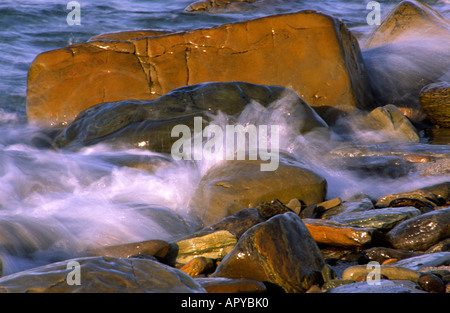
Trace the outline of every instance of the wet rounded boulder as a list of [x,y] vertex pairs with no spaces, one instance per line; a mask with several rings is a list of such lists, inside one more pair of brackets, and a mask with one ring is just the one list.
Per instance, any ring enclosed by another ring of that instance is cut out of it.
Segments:
[[324,201],[327,190],[327,182],[323,177],[308,169],[280,162],[277,169],[273,171],[260,171],[261,161],[234,160],[236,161],[225,161],[214,166],[203,176],[195,192],[190,201],[189,206],[197,212],[199,216],[206,225],[212,224],[243,209],[254,207],[261,202],[269,202],[275,198],[285,204],[295,198],[301,200],[304,204],[308,205]]
[[[235,81],[233,82],[213,82],[187,86],[176,89],[154,100],[128,100],[99,104],[80,113],[75,120],[62,130],[55,139],[56,146],[64,148],[75,148],[105,142],[112,144],[128,144],[140,148],[147,148],[153,151],[170,153],[173,144],[181,138],[172,135],[172,131],[176,125],[186,125],[194,136],[196,131],[201,133],[211,119],[209,115],[221,112],[229,116],[236,116],[253,103],[267,112],[276,112],[291,125],[295,125],[297,130],[303,135],[313,131],[327,134],[328,125],[313,109],[294,92],[284,87],[260,85]],[[198,125],[200,129],[195,128],[195,118],[200,118],[202,124]]]
[[424,251],[433,245],[442,240],[450,237],[450,207],[439,209],[411,218],[399,224],[387,233],[387,238],[394,248],[399,249]]
[[102,257],[86,257],[58,262],[16,273],[0,278],[0,292],[17,293],[105,293],[180,292],[206,292],[201,286],[186,274],[179,270],[149,259]]

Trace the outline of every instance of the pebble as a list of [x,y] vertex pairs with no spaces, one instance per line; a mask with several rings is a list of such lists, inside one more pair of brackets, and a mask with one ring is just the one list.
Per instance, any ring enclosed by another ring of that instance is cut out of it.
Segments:
[[[380,270],[379,274],[386,277],[388,279],[393,280],[391,279],[404,280],[410,280],[416,283],[419,277],[419,273],[415,271],[397,266],[380,266],[379,269]],[[342,279],[351,279],[356,280],[356,278],[362,275],[372,275],[376,269],[372,267],[368,267],[364,265],[353,266],[348,268],[344,271],[342,275]]]
[[260,281],[249,279],[236,279],[220,277],[216,277],[212,278],[210,277],[208,278],[195,278],[194,280],[200,284],[208,293],[259,293],[266,292],[267,289],[264,283]]
[[418,280],[418,283],[421,289],[428,292],[439,293],[444,293],[446,288],[443,281],[436,275],[429,273],[424,273],[426,274],[421,274]]

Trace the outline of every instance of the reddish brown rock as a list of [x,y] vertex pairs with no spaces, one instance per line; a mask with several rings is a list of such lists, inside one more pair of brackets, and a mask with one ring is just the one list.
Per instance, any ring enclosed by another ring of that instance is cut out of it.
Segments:
[[216,277],[214,278],[196,278],[195,281],[199,283],[208,293],[258,293],[267,291],[266,286],[262,282],[254,280],[248,279],[235,279],[220,277]]
[[338,223],[330,221],[318,219],[302,219],[314,239],[317,243],[335,246],[352,247],[361,247],[370,243],[376,230],[373,228],[366,228],[358,227],[342,223]]
[[312,107],[338,107],[343,110],[350,108],[369,108],[371,103],[368,81],[357,41],[343,23],[332,17],[311,11],[297,13],[272,16],[205,29],[171,34],[149,33],[149,37],[138,37],[147,33],[132,32],[104,35],[86,43],[69,46],[40,54],[31,65],[28,80],[27,115],[30,122],[47,126],[69,123],[83,110],[100,103],[132,99],[155,99],[181,86],[213,81],[244,81],[257,84],[284,86],[293,90]]

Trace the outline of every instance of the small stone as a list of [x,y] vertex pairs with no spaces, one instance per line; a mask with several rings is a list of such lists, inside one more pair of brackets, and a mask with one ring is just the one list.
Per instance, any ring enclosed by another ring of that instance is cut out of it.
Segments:
[[[150,292],[159,293],[172,293],[205,292],[204,288],[193,279],[183,272],[177,269],[153,260],[136,258],[119,258],[99,256],[100,257],[86,257],[66,260],[23,271],[0,278],[0,292],[19,293],[146,293]],[[73,265],[79,265],[80,279],[80,284],[68,284],[67,280],[72,276],[74,267],[68,266],[69,262],[77,262]]]
[[425,155],[415,154],[411,154],[413,155],[408,155],[401,157],[406,161],[412,163],[426,163],[431,162],[434,160],[433,157]]
[[400,285],[393,281],[389,280],[380,280],[375,284],[371,282],[357,282],[349,284],[345,284],[332,289],[328,289],[327,293],[390,293],[388,294],[397,293],[424,293],[424,291],[418,290],[414,288],[407,286]]
[[242,236],[234,249],[225,257],[211,276],[215,277],[244,278],[267,282],[277,285],[286,292],[306,292],[312,285],[323,284],[322,270],[325,265],[318,247],[300,217],[293,212],[276,215],[268,220],[251,228]]
[[413,270],[418,271],[425,267],[434,267],[444,265],[450,265],[450,252],[435,252],[437,253],[424,254],[398,261],[395,266],[399,266]]
[[256,208],[261,216],[266,220],[274,216],[279,214],[283,214],[289,212],[293,212],[290,208],[286,206],[277,199],[270,201],[270,203],[266,202],[260,202],[256,207]]
[[267,289],[264,283],[256,280],[248,279],[235,279],[220,277],[196,278],[194,279],[209,293],[259,293],[266,292]]
[[250,228],[257,224],[266,221],[262,218],[257,209],[253,208],[249,208],[247,209],[243,209],[234,214],[224,218],[216,223],[208,226],[202,229],[202,231],[212,231],[225,230],[235,234],[238,239]]
[[302,203],[298,200],[300,199],[292,199],[285,205],[289,208],[298,215],[299,215],[300,212],[302,208]]
[[214,261],[211,259],[203,257],[195,257],[190,261],[182,267],[179,269],[182,271],[189,275],[189,276],[194,277],[200,274],[202,274],[206,272],[212,272],[214,268]]
[[87,256],[106,256],[113,257],[128,258],[133,256],[144,255],[148,255],[163,259],[166,258],[170,250],[170,244],[164,241],[160,240],[147,240],[149,241],[144,241],[119,245],[102,247],[85,252]]
[[210,233],[196,233],[192,237],[180,240],[174,243],[174,248],[176,255],[175,264],[186,264],[196,257],[203,257],[213,259],[222,259],[233,249],[237,242],[236,236],[228,231],[218,231]]
[[421,274],[418,280],[418,283],[421,289],[428,292],[439,293],[444,293],[445,291],[445,286],[443,281],[436,275],[429,273],[424,273],[426,274]]
[[388,248],[384,247],[373,247],[368,249],[361,251],[358,258],[358,264],[366,264],[371,261],[375,261],[381,264],[388,260],[394,259],[399,260],[405,259],[421,255],[420,254],[406,250]]
[[392,140],[398,141],[413,142],[420,142],[420,137],[417,130],[409,120],[403,114],[397,107],[391,104],[389,104],[382,107],[379,107],[375,109],[368,114],[367,119],[368,123],[371,124],[374,129],[382,131],[385,136]]
[[399,260],[395,258],[391,258],[389,259],[388,259],[384,261],[382,261],[384,262],[380,264],[382,265],[387,265],[395,263]]

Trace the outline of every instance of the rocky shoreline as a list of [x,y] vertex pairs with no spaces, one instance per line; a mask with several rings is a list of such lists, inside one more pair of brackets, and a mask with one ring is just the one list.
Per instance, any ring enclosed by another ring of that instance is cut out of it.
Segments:
[[[403,1],[362,44],[361,51],[357,40],[340,20],[312,11],[273,16],[212,28],[180,33],[139,31],[97,36],[88,42],[40,54],[29,69],[27,113],[30,123],[42,127],[32,140],[34,145],[47,149],[75,151],[101,142],[119,148],[127,146],[168,154],[175,140],[170,134],[174,126],[182,123],[193,129],[195,117],[200,116],[210,123],[214,114],[223,114],[231,120],[256,103],[262,115],[275,116],[304,138],[302,153],[322,156],[322,164],[362,178],[399,179],[413,173],[420,177],[440,177],[442,182],[377,198],[364,194],[329,196],[329,183],[318,170],[299,160],[292,151],[283,151],[276,172],[259,171],[260,161],[236,160],[216,163],[203,175],[188,205],[198,226],[193,232],[183,217],[142,204],[142,209],[157,222],[174,230],[178,238],[172,241],[151,240],[89,249],[72,258],[0,277],[0,292],[94,292],[305,293],[450,293],[450,181],[450,149],[447,143],[427,142],[426,133],[447,130],[450,109],[448,82],[439,81],[449,64],[409,78],[408,85],[398,85],[406,71],[382,71],[376,65],[385,54],[408,42],[406,34],[419,33],[424,36],[450,33],[450,25],[438,13],[417,1]],[[112,164],[151,171],[174,161],[164,157],[134,158],[104,158]],[[207,10],[211,13],[221,9],[258,5],[259,1],[199,1],[188,7],[187,11]],[[66,94],[68,84],[82,92]],[[400,90],[406,97],[384,91]],[[79,273],[82,282],[69,280]],[[447,46],[444,35],[438,38]]]

